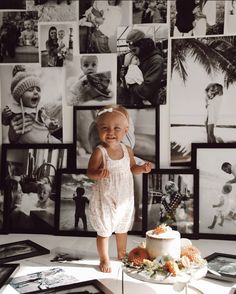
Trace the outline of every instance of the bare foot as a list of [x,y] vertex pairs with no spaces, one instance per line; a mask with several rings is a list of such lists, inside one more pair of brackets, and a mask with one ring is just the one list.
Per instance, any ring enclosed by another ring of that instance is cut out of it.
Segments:
[[125,257],[126,253],[122,251],[123,252],[118,252],[118,257],[117,255],[118,260],[121,260]]
[[101,271],[101,272],[110,273],[111,271],[111,265],[109,260],[101,260],[100,263],[99,267]]

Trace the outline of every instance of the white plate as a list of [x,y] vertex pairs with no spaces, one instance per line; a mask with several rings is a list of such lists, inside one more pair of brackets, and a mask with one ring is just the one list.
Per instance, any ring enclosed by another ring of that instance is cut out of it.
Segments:
[[207,265],[197,269],[192,269],[191,271],[191,275],[185,272],[180,272],[176,277],[172,276],[165,278],[164,279],[162,275],[158,275],[154,278],[150,278],[145,272],[137,272],[137,270],[123,266],[122,267],[123,272],[127,274],[129,276],[135,279],[137,279],[145,282],[154,283],[169,284],[173,284],[177,282],[187,282],[190,280],[191,276],[195,280],[202,278],[206,275],[207,271]]

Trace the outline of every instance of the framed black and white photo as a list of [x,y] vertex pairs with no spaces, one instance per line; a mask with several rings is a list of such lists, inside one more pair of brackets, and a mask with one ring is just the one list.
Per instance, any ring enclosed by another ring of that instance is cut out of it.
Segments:
[[[44,285],[40,285],[38,286],[42,288],[39,290],[35,290],[28,292],[19,292],[22,293],[32,293],[37,294],[35,293],[47,294],[56,293],[60,294],[71,293],[79,293],[98,294],[96,293],[105,294],[113,294],[113,292],[107,288],[104,284],[97,280],[91,280],[75,283],[76,282],[66,285],[68,284],[65,285],[54,287],[50,284],[48,288],[46,284],[46,278],[45,280],[45,287],[43,287]],[[34,289],[32,285],[30,289]],[[13,287],[16,286],[12,284]]]
[[4,213],[7,232],[30,233],[53,233],[55,228],[54,220],[55,216],[56,183],[56,173],[58,169],[66,168],[71,165],[69,159],[73,160],[68,154],[72,154],[72,146],[67,144],[55,145],[7,145],[3,144],[3,156],[4,160],[3,165],[4,191],[4,199],[6,212]]
[[49,250],[34,242],[30,240],[22,240],[24,241],[19,241],[10,243],[2,244],[0,246],[0,264],[2,264],[8,262],[19,260],[36,256],[38,256],[50,253],[50,251]]
[[57,234],[62,235],[75,235],[92,236],[96,236],[95,232],[89,221],[89,214],[88,209],[94,183],[94,181],[89,179],[86,175],[86,170],[79,170],[71,172],[67,170],[62,170],[58,172],[58,177],[57,184],[58,182],[56,205],[56,230]]
[[[142,162],[139,160],[149,161],[155,166],[159,166],[159,156],[157,153],[159,141],[159,109],[151,108],[135,108],[127,107],[128,112],[130,117],[128,133],[122,142],[133,149],[137,162]],[[88,166],[88,162],[92,152],[99,143],[98,133],[96,127],[95,121],[97,111],[101,108],[95,107],[74,107],[74,138],[73,140],[76,145],[76,168],[81,169],[86,169]]]
[[[38,11],[0,11],[0,19],[1,41],[0,63],[39,63],[38,37]],[[3,2],[8,2],[6,1],[0,1]]]
[[[63,139],[63,126],[62,99],[64,91],[63,82],[64,84],[64,74],[62,68],[42,68],[38,65],[33,64],[29,65],[18,64],[20,65],[5,65],[0,67],[1,83],[2,110],[2,139],[3,143],[25,144],[41,144],[45,143],[58,144],[62,143]],[[10,125],[14,122],[22,131],[22,135],[10,135],[17,131]],[[27,129],[30,121],[32,125],[32,129]],[[11,111],[11,116],[8,116],[9,111]],[[26,90],[23,94],[21,89]]]
[[[65,170],[58,171],[58,178],[57,182],[58,184],[56,204],[56,234],[61,235],[70,235],[75,236],[79,235],[84,236],[96,236],[96,232],[91,224],[90,219],[89,205],[90,201],[93,196],[93,190],[95,182],[87,177],[85,169],[78,169],[74,171]],[[135,212],[130,229],[129,234],[140,234],[142,231],[142,216],[143,212],[142,203],[142,196],[139,192],[142,188],[142,176],[137,176],[134,178],[135,188]]]
[[144,209],[145,213],[144,232],[153,229],[163,223],[180,232],[182,236],[189,237],[195,239],[198,237],[198,178],[198,170],[184,169],[161,169],[159,170],[154,170],[149,174],[144,174]]
[[127,106],[134,106],[145,107],[156,106],[162,104],[166,104],[167,67],[168,55],[168,28],[167,24],[146,24],[142,25],[124,26],[117,28],[117,103]]
[[236,164],[235,160],[236,144],[203,144],[196,144],[192,144],[193,168],[197,168],[199,172],[199,238],[230,240],[236,240],[236,236],[235,232],[236,226],[235,219],[236,221],[236,202],[235,198],[236,188]]
[[0,288],[5,284],[14,271],[18,268],[19,264],[0,264]]
[[[191,143],[231,143],[235,142],[236,130],[236,110],[235,91],[236,89],[235,80],[231,78],[231,68],[235,70],[234,57],[230,52],[235,51],[235,36],[223,36],[221,37],[191,38],[177,39],[171,39],[171,52],[172,56],[171,67],[170,92],[170,133],[171,165],[177,166],[184,165],[186,166],[191,164]],[[201,55],[202,50],[206,53]],[[227,61],[228,67],[224,66]],[[217,1],[206,1],[209,3]],[[198,78],[196,82],[196,75]]]
[[[62,268],[55,267],[47,270],[28,274],[23,276],[16,277],[11,280],[10,285],[19,293],[53,293],[57,293],[57,287],[66,286],[70,287],[74,284],[80,282],[77,278],[72,275],[68,273]],[[53,288],[55,292],[51,290]]]
[[208,270],[206,277],[207,278],[208,278],[225,281],[226,282],[234,282],[235,284],[236,278],[236,255],[234,255],[223,253],[216,252],[204,258],[207,260]]

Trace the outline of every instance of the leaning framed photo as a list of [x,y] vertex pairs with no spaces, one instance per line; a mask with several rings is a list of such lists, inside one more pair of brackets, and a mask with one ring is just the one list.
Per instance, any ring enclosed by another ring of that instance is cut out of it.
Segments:
[[17,260],[19,260],[36,256],[38,256],[50,253],[50,251],[49,250],[34,242],[30,240],[22,240],[24,241],[19,241],[10,243],[2,244],[0,246],[0,264]]
[[55,222],[54,224],[55,212],[56,184],[56,174],[59,169],[68,167],[70,164],[68,160],[73,158],[67,154],[72,154],[72,145],[67,144],[55,145],[48,144],[44,145],[13,145],[3,144],[3,167],[4,189],[4,218],[7,232],[24,233],[53,233],[55,229]]
[[204,258],[207,260],[208,264],[208,271],[206,277],[209,278],[226,281],[227,282],[236,282],[236,255],[221,253],[216,252]]
[[0,267],[0,289],[8,279],[17,268],[18,268],[19,264],[1,264]]
[[[114,293],[110,290],[103,284],[99,281],[94,279],[95,280],[90,280],[82,282],[77,283],[73,283],[73,282],[66,285],[59,286],[55,287],[47,287],[46,283],[47,281],[47,277],[42,281],[45,282],[44,288],[41,281],[40,288],[39,286],[40,290],[35,290],[28,292],[20,292],[23,293],[32,293],[37,294],[35,293],[47,294],[58,293],[56,294],[73,293],[81,293],[98,294],[96,293],[105,294],[112,294]],[[65,277],[69,277],[67,276],[65,275]],[[55,281],[56,283],[56,278]]]
[[163,223],[180,232],[182,237],[187,237],[193,239],[197,239],[198,227],[198,183],[199,175],[198,170],[184,169],[160,169],[158,170],[153,170],[151,173],[143,175],[144,179],[144,183],[143,187],[144,191],[144,202],[143,204],[145,213],[144,224],[144,232],[153,229]]
[[90,179],[86,176],[86,170],[69,171],[69,170],[64,169],[59,171],[58,170],[57,179],[58,177],[57,184],[56,215],[56,234],[61,235],[70,235],[97,236],[90,222],[89,217],[89,204],[93,189],[94,181]]
[[236,143],[221,143],[213,144],[201,143],[192,144],[193,167],[199,170],[199,238],[230,240],[236,240],[236,203],[235,199],[236,187],[236,158],[235,160],[236,147]]
[[[129,115],[129,128],[128,132],[121,142],[133,148],[135,157],[138,161],[143,160],[151,162],[155,166],[159,165],[158,151],[159,149],[159,108],[136,108],[126,107]],[[78,107],[74,107],[74,114],[73,116],[74,120],[73,127],[74,133],[73,140],[76,147],[76,169],[86,169],[88,166],[88,162],[92,152],[99,143],[99,139],[96,124],[97,111],[102,107]]]
[[[94,186],[95,182],[87,177],[85,169],[72,170],[64,169],[57,172],[57,178],[57,188],[56,211],[56,228],[55,232],[57,235],[82,236],[96,236],[96,233],[92,225],[93,220],[90,213],[89,207],[91,200],[93,197]],[[143,212],[142,203],[142,197],[141,192],[142,188],[142,176],[134,178],[134,182],[136,186],[140,187],[140,193],[136,191],[135,212],[129,233],[130,234],[142,234],[142,216]]]

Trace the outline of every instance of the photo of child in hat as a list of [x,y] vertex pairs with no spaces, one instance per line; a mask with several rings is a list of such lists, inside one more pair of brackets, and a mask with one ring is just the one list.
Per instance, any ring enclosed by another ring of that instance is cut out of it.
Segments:
[[[5,126],[9,126],[8,135],[10,143],[61,143],[61,141],[52,135],[50,132],[58,128],[59,122],[55,119],[51,119],[47,114],[44,108],[40,108],[39,105],[41,97],[41,85],[39,77],[36,74],[26,70],[25,66],[15,66],[12,73],[11,90],[11,94],[13,98],[12,102],[5,106],[2,112],[2,124]],[[13,132],[13,124],[18,124],[18,122],[13,120],[16,117],[22,117],[22,126],[20,123],[18,131]],[[33,121],[32,126],[29,131],[27,127],[29,120]]]

